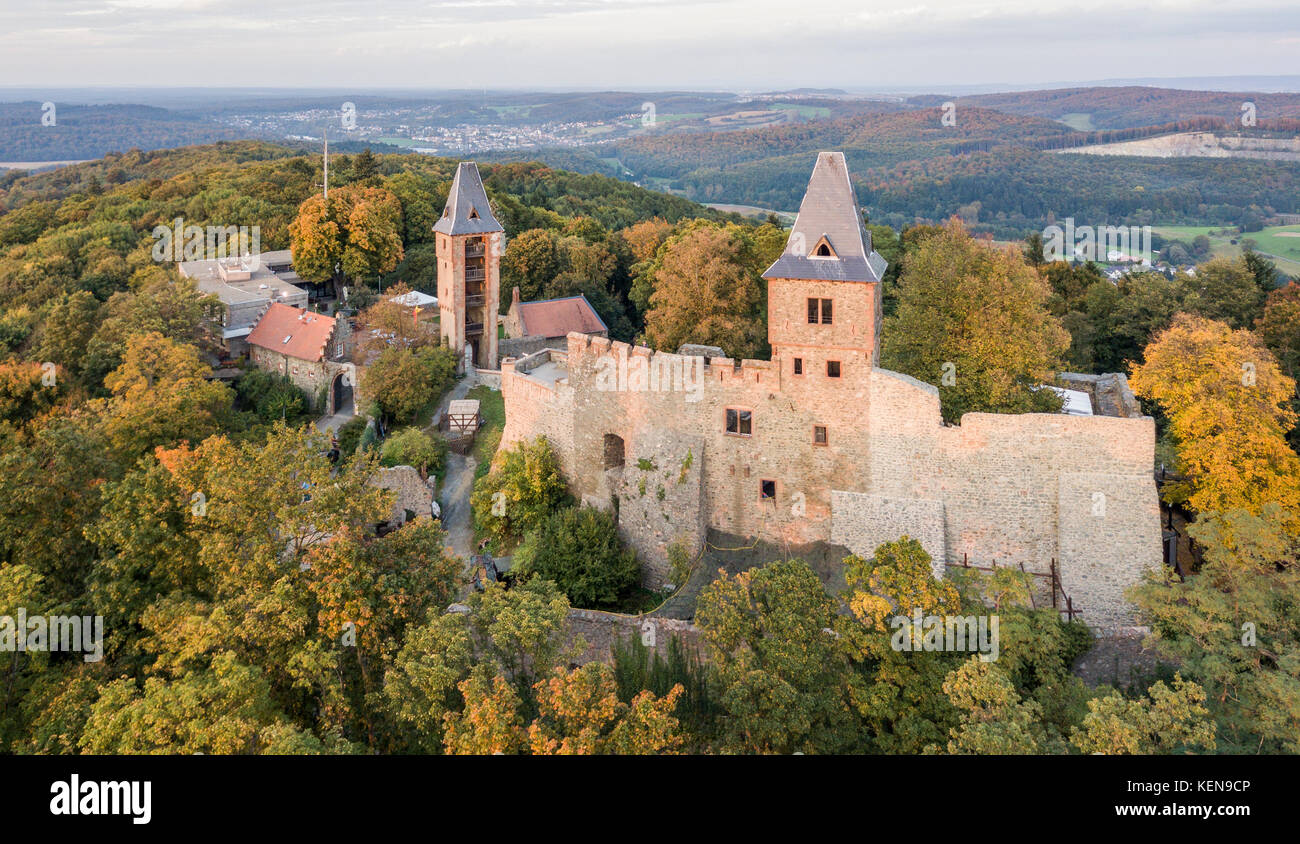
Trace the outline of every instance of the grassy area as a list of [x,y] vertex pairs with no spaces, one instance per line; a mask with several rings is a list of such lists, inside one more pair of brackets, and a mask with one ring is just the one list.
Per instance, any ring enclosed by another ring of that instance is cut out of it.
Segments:
[[1255,241],[1257,251],[1270,257],[1281,271],[1293,277],[1300,277],[1300,225],[1267,227],[1257,232],[1241,234],[1233,227],[1193,226],[1157,226],[1152,231],[1168,239],[1176,239],[1189,243],[1197,236],[1204,235],[1209,239],[1213,256],[1240,257],[1243,240]]
[[1065,124],[1076,131],[1094,131],[1096,128],[1093,123],[1091,113],[1067,113],[1058,118],[1060,122]]
[[769,110],[795,113],[801,118],[806,119],[825,118],[830,116],[830,107],[785,103],[776,103],[768,106]]
[[475,480],[487,474],[493,457],[499,445],[505,422],[504,400],[501,392],[480,384],[468,391],[467,398],[479,400],[482,425],[476,435],[472,451],[476,462]]

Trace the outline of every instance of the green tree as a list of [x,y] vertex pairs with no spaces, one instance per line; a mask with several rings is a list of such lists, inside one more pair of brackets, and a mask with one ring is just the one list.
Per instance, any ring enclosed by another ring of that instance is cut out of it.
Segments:
[[1252,328],[1263,311],[1265,294],[1245,260],[1219,257],[1198,265],[1194,276],[1182,275],[1179,284],[1185,310],[1204,318],[1224,322],[1234,328]]
[[523,577],[539,577],[555,582],[574,606],[585,608],[617,608],[640,581],[640,569],[634,552],[623,548],[612,514],[588,506],[563,508],[552,513],[538,527],[526,535],[513,557],[513,570]]
[[1146,698],[1130,700],[1115,692],[1088,702],[1089,711],[1082,724],[1071,736],[1071,742],[1083,753],[1116,754],[1144,754],[1186,752],[1198,748],[1212,751],[1216,748],[1214,723],[1207,718],[1208,712],[1204,705],[1206,694],[1200,686],[1175,675],[1172,689],[1159,680],[1150,688]]
[[825,592],[816,574],[801,560],[777,561],[733,576],[724,572],[700,594],[695,618],[721,679],[721,746],[725,751],[750,753],[845,752],[861,748],[862,735],[850,702],[850,666],[845,618],[837,612],[836,602]]
[[416,423],[422,413],[431,412],[433,404],[455,382],[456,354],[446,347],[423,347],[419,348],[392,348],[385,350],[373,364],[366,368],[362,376],[364,391],[375,400],[384,414],[401,423]]
[[[501,286],[503,291],[507,291],[519,286],[523,301],[544,299],[544,290],[560,271],[561,267],[557,236],[551,231],[539,228],[525,231],[510,240],[501,259]],[[510,298],[502,295],[502,306],[508,307]]]
[[435,433],[428,433],[416,427],[407,427],[389,436],[384,442],[380,451],[380,463],[388,467],[403,465],[413,466],[426,476],[431,472],[437,473],[442,470],[447,449],[445,440]]

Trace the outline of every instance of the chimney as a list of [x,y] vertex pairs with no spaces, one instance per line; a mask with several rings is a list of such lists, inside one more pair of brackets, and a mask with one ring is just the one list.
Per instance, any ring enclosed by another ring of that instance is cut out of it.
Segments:
[[521,300],[520,288],[518,286],[514,286],[512,292],[512,305],[518,305]]

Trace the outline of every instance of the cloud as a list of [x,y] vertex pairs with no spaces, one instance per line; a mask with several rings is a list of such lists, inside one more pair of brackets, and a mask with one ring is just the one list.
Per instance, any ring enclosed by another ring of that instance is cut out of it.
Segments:
[[36,7],[21,0],[0,0],[7,29],[0,33],[0,76],[10,84],[291,86],[312,85],[443,87],[758,87],[806,85],[852,87],[892,84],[1036,83],[1048,80],[1130,76],[1295,73],[1294,46],[1300,34],[1300,7],[1291,0],[1244,0],[1229,7],[1208,0],[1026,4],[1021,0],[930,0],[901,4],[880,0],[569,0],[288,0],[271,5],[262,0],[76,0]]

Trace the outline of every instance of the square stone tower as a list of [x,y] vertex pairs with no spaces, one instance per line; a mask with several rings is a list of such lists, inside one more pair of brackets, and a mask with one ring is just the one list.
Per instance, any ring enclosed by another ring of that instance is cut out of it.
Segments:
[[878,365],[881,318],[881,280],[888,264],[872,248],[870,235],[865,228],[842,152],[820,152],[783,254],[762,275],[768,282],[768,334],[773,360],[782,366],[782,378],[804,376],[814,379],[848,377],[848,367],[861,371]]
[[475,162],[460,162],[442,216],[433,227],[438,261],[438,291],[441,339],[460,354],[463,368],[468,348],[474,366],[486,369],[498,369],[499,265],[505,242],[504,229],[493,215]]

